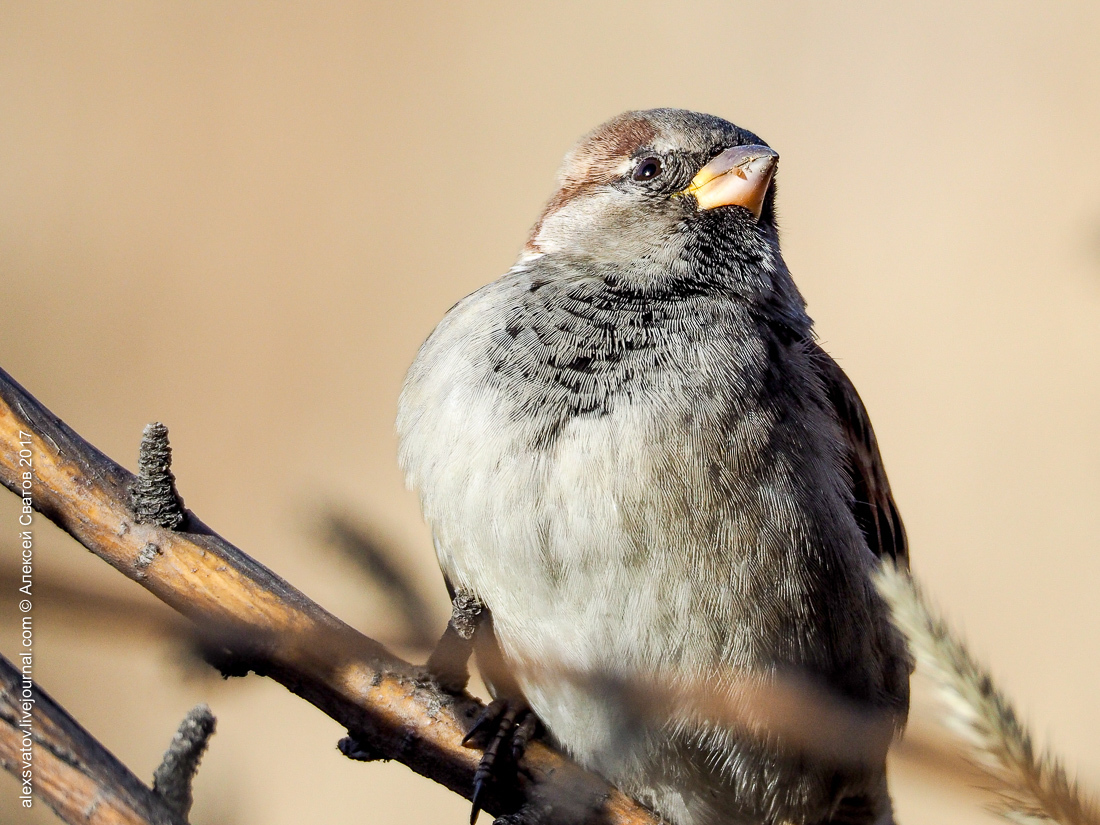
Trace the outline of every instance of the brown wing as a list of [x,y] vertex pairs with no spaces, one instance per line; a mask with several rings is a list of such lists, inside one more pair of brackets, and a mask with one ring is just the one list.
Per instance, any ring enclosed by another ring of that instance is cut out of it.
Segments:
[[900,567],[907,569],[909,565],[906,533],[892,495],[872,426],[866,410],[854,386],[840,367],[823,349],[814,344],[812,351],[825,387],[828,401],[835,410],[849,453],[848,470],[853,492],[853,513],[872,551],[880,558],[889,557]]

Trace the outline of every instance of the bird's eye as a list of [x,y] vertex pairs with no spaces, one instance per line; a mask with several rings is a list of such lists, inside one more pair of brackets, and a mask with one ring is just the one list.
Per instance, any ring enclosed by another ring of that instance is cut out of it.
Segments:
[[635,169],[632,176],[635,181],[646,181],[654,178],[660,175],[662,171],[662,165],[660,159],[653,157],[647,157],[640,162]]

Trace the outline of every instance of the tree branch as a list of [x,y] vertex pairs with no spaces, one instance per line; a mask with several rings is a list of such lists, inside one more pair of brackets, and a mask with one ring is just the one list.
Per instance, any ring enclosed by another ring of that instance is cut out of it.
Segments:
[[[19,495],[23,495],[20,449],[30,449],[33,468],[33,506],[100,557],[190,619],[258,673],[273,678],[348,728],[355,740],[378,758],[395,759],[468,798],[480,753],[461,746],[461,739],[482,705],[468,695],[453,696],[440,690],[424,673],[337,619],[295,588],[209,529],[189,511],[181,532],[138,521],[129,506],[135,477],[77,435],[0,369],[0,482]],[[551,815],[552,821],[596,821],[612,825],[656,825],[656,817],[622,793],[544,745],[535,742],[527,749],[518,783],[519,799],[492,793],[482,806],[492,814],[504,814],[527,802]]]
[[[68,824],[77,825],[93,822],[99,825],[186,825],[186,821],[152,790],[144,784],[40,688],[33,688],[33,705],[22,696],[22,676],[12,663],[0,655],[0,764],[22,780],[24,770],[32,771],[33,791]],[[25,748],[24,713],[32,714],[31,729],[33,733],[29,753]]]

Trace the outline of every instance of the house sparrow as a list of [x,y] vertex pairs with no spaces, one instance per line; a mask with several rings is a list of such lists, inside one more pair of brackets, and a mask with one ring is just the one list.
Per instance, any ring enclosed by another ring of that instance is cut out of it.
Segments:
[[740,715],[723,711],[747,684],[756,699],[783,695],[811,721],[844,707],[900,729],[908,709],[909,656],[869,578],[880,559],[906,564],[905,540],[866,411],[840,367],[815,344],[812,325],[780,252],[774,209],[776,154],[755,135],[720,118],[681,110],[661,109],[624,113],[586,135],[565,157],[557,187],[512,270],[452,308],[422,347],[406,378],[399,409],[400,460],[410,486],[418,491],[450,592],[476,598],[489,618],[478,658],[509,724],[529,706],[558,745],[675,825],[723,823],[890,823],[893,819],[885,782],[885,745],[855,754],[823,746],[804,725],[741,724],[751,717],[777,720],[775,707]]

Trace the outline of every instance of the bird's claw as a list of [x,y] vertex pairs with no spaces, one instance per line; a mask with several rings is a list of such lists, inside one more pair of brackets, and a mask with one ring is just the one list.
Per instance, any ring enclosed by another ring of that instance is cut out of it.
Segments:
[[470,824],[474,825],[479,814],[486,790],[495,773],[499,772],[498,754],[506,741],[511,740],[509,749],[513,768],[522,756],[530,739],[537,730],[538,719],[523,700],[512,700],[499,698],[492,701],[484,710],[463,739],[463,746],[476,747],[478,741],[485,741],[484,750],[474,775]]

